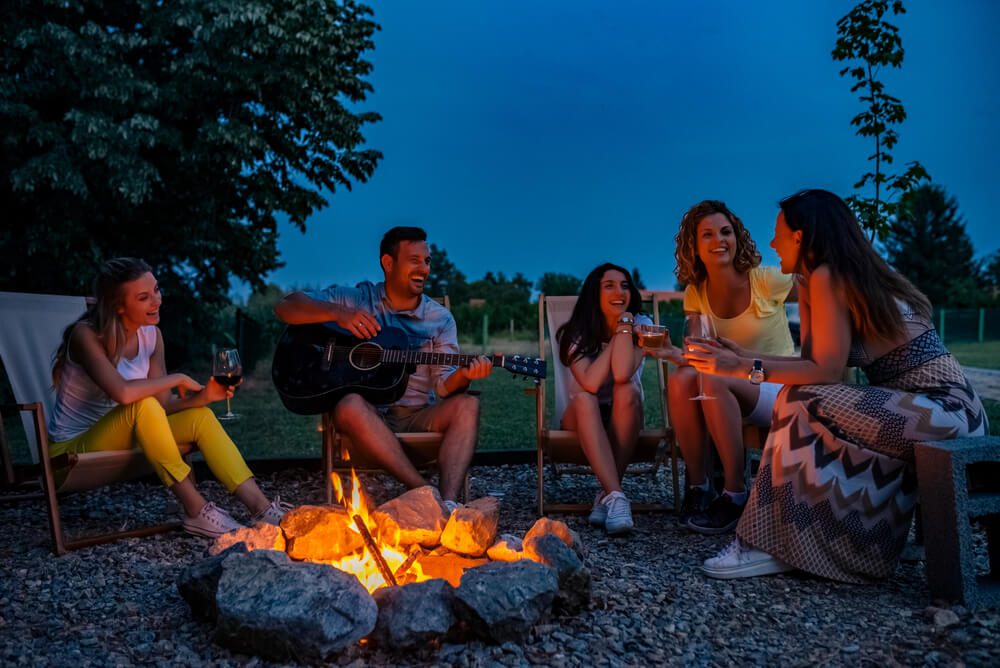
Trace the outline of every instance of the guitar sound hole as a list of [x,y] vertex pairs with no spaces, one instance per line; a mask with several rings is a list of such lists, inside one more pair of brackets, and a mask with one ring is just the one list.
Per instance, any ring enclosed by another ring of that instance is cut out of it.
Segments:
[[383,350],[381,346],[372,342],[365,342],[354,347],[350,352],[348,358],[350,364],[356,369],[362,371],[367,371],[376,368],[380,363]]

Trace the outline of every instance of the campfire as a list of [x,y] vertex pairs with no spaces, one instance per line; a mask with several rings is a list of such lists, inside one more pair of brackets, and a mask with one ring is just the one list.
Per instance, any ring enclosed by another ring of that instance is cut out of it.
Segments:
[[340,475],[331,477],[339,506],[300,506],[288,512],[278,527],[264,523],[219,537],[208,551],[212,556],[185,569],[177,586],[194,613],[215,622],[215,640],[240,651],[276,659],[297,658],[328,659],[366,637],[387,648],[410,649],[473,636],[496,642],[516,641],[551,613],[574,614],[587,607],[590,597],[590,578],[578,536],[563,523],[541,517],[522,538],[508,534],[498,535],[499,499],[482,497],[448,513],[437,490],[429,486],[413,489],[373,509],[356,473],[351,471],[349,494]]
[[325,562],[334,567],[355,576],[370,593],[382,587],[423,581],[429,579],[415,559],[422,553],[419,547],[411,545],[408,549],[399,545],[401,531],[394,529],[390,541],[383,540],[377,526],[368,512],[369,504],[356,472],[351,469],[351,497],[346,497],[342,480],[337,473],[332,473],[331,478],[337,501],[346,511],[353,523],[348,526],[359,534],[364,542],[364,548],[346,554],[342,558]]

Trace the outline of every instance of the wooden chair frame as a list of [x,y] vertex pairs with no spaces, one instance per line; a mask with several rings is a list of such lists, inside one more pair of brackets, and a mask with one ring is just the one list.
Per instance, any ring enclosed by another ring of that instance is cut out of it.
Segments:
[[[591,509],[591,503],[569,503],[551,504],[545,502],[545,465],[549,464],[555,478],[564,473],[591,473],[591,468],[587,464],[575,432],[548,428],[545,417],[546,390],[545,383],[540,383],[534,388],[525,391],[536,395],[537,489],[537,509],[540,516],[550,513],[585,513]],[[655,476],[668,451],[671,458],[671,469],[674,500],[679,499],[679,451],[669,420],[666,402],[667,373],[665,361],[658,361],[648,358],[647,363],[656,362],[659,392],[657,396],[661,404],[664,426],[657,429],[643,429],[640,433],[636,453],[636,459],[651,461],[649,465],[633,472]],[[538,311],[539,358],[546,359],[545,331],[547,320],[547,295],[539,294]],[[674,510],[674,506],[666,504],[636,504],[631,505],[634,512],[661,512]],[[644,301],[652,301],[654,323],[659,324],[659,296],[652,292],[644,292]],[[550,369],[555,373],[555,359]],[[554,337],[556,332],[550,332],[550,337]]]
[[[15,478],[6,432],[0,425],[0,459],[3,463],[6,487],[36,488],[32,492],[0,497],[5,502],[26,499],[45,498],[54,553],[61,555],[68,551],[132,537],[143,537],[180,528],[181,521],[173,521],[146,527],[88,535],[70,538],[65,530],[59,506],[59,496],[79,491],[94,489],[152,474],[153,470],[143,452],[138,449],[61,455],[54,458],[49,457],[44,397],[14,397],[18,403],[0,405],[0,412],[7,414],[30,414],[29,443],[33,435],[40,474],[38,480],[21,482]],[[182,454],[189,455],[190,445],[181,445]],[[30,299],[34,295],[24,295]],[[51,295],[42,298],[52,299]]]

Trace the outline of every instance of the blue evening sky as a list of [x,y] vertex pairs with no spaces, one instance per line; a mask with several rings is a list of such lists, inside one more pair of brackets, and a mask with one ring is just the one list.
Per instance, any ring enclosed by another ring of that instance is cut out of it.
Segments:
[[[279,248],[286,265],[268,278],[282,286],[344,284],[381,277],[376,250],[383,231],[396,224],[422,225],[471,281],[489,271],[521,272],[534,281],[547,270],[583,275],[603,260],[639,268],[649,288],[673,289],[673,238],[683,211],[702,198],[723,198],[746,223],[769,264],[777,261],[769,246],[778,199],[804,187],[824,187],[845,196],[869,165],[872,142],[855,136],[849,121],[862,107],[830,55],[836,39],[836,23],[855,3],[831,0],[547,2],[481,2],[436,0],[431,2],[375,2],[376,48],[371,54],[375,92],[362,107],[379,112],[385,120],[367,128],[368,143],[385,154],[371,181],[333,195],[329,207],[313,215],[304,236],[288,223],[280,228]],[[902,69],[884,73],[888,92],[902,99],[908,114],[895,150],[896,166],[917,158],[958,202],[979,257],[1000,247],[991,205],[1000,162],[1000,72],[993,42],[1000,19],[1000,3],[993,0],[908,0],[908,14],[890,20],[900,26],[906,55]]]

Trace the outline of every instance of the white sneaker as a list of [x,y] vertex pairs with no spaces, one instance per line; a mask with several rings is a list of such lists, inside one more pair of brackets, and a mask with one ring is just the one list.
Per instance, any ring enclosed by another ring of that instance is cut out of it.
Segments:
[[702,569],[707,576],[720,579],[730,579],[780,573],[794,570],[792,566],[780,561],[768,553],[742,543],[739,539],[735,539],[715,556],[704,561]]
[[620,491],[614,491],[605,496],[602,503],[606,508],[605,530],[610,535],[620,535],[629,533],[634,527],[630,503],[624,493]]
[[214,538],[229,532],[245,527],[234,519],[229,513],[208,501],[196,516],[192,517],[185,516],[183,522],[183,529],[190,534],[206,537]]
[[595,497],[594,503],[589,518],[590,525],[599,528],[604,528],[608,513],[608,509],[602,502],[604,498],[604,494],[603,491],[598,491]]
[[278,526],[282,518],[286,513],[292,509],[292,505],[281,501],[279,496],[276,495],[274,499],[269,506],[262,511],[252,516],[251,521],[252,525],[262,522]]

